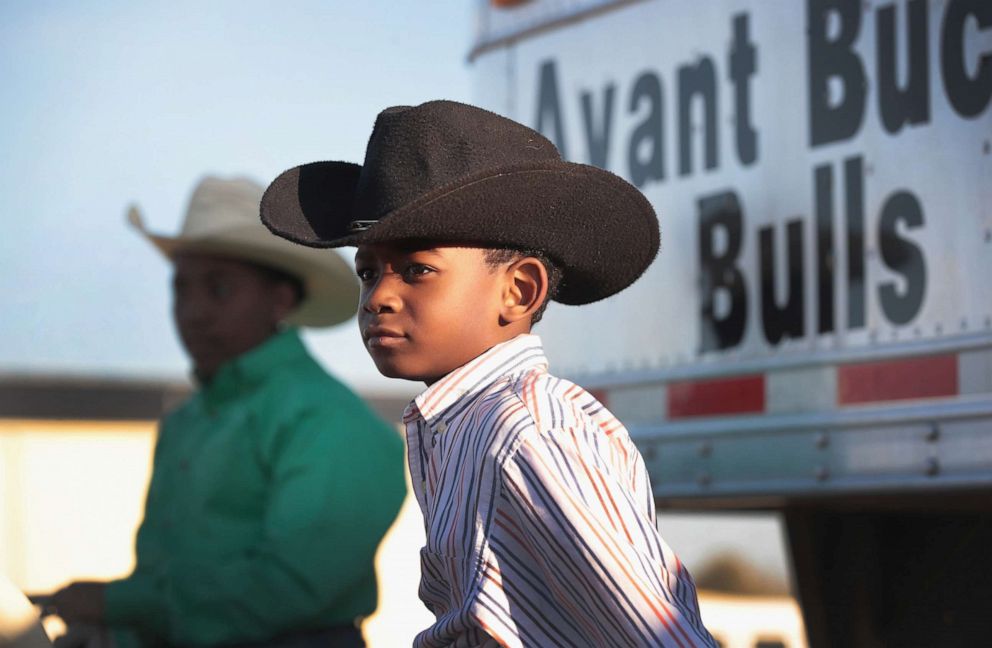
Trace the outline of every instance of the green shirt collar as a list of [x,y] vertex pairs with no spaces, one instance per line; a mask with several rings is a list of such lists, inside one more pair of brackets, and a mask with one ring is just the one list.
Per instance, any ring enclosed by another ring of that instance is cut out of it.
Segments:
[[276,367],[306,355],[306,350],[296,327],[289,327],[274,334],[260,345],[244,353],[233,360],[220,367],[212,380],[202,388],[203,395],[210,401],[222,400],[239,392],[243,386],[254,384],[262,380]]

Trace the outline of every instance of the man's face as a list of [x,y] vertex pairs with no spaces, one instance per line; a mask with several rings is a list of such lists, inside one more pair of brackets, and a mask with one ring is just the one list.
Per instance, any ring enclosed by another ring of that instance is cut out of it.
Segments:
[[450,247],[419,248],[392,244],[360,245],[355,261],[361,288],[358,320],[364,344],[380,372],[386,376],[432,383],[505,339],[507,332],[500,327],[500,310],[503,287],[500,274],[492,271],[484,260],[484,251],[478,248]]
[[173,296],[173,314],[182,343],[193,363],[196,375],[202,381],[209,381],[222,365],[262,343],[275,332],[278,322],[288,314],[294,305],[292,289],[288,284],[274,281],[252,264],[228,258],[197,254],[181,254],[174,257]]

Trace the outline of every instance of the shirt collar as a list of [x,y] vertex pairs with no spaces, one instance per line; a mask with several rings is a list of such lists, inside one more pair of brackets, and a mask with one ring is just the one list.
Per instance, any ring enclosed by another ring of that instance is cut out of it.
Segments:
[[404,422],[409,422],[419,415],[429,422],[439,417],[453,405],[467,396],[482,391],[504,376],[521,373],[535,368],[546,370],[548,365],[539,336],[531,334],[521,334],[488,350],[436,382],[412,401],[404,413]]
[[274,334],[262,343],[223,365],[218,370],[214,377],[202,390],[209,400],[223,399],[238,392],[243,385],[260,382],[276,367],[296,358],[306,355],[306,350],[295,326],[287,328]]

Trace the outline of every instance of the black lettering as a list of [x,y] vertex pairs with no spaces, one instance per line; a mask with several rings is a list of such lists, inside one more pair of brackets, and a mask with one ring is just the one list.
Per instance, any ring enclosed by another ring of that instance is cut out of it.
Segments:
[[901,292],[894,282],[887,282],[879,285],[879,297],[881,306],[886,318],[895,324],[907,324],[918,314],[923,302],[926,279],[926,268],[922,250],[915,244],[897,234],[897,225],[901,221],[907,229],[920,228],[924,223],[923,211],[917,198],[909,191],[900,191],[892,194],[884,203],[879,221],[879,243],[882,260],[887,267],[904,277],[905,288]]
[[728,73],[734,87],[736,144],[738,157],[742,164],[751,166],[757,159],[757,133],[751,123],[750,110],[749,78],[754,75],[757,69],[756,54],[757,50],[749,40],[749,16],[744,12],[733,17],[733,38],[729,58]]
[[877,79],[880,117],[887,132],[896,133],[906,124],[924,123],[929,121],[930,100],[929,95],[929,63],[927,26],[928,26],[927,0],[910,0],[908,7],[908,27],[905,42],[907,66],[907,81],[902,88],[897,80],[897,52],[895,32],[895,6],[891,5],[878,9],[876,21],[877,47]]
[[[651,72],[645,72],[638,77],[634,84],[630,99],[629,110],[633,114],[646,99],[649,104],[649,109],[643,120],[632,132],[628,150],[628,163],[629,175],[633,184],[640,188],[650,180],[663,180],[665,176],[663,138],[663,109],[661,80]],[[640,157],[647,148],[650,152],[644,160]]]
[[613,108],[615,87],[612,83],[605,88],[603,100],[602,122],[597,130],[595,120],[592,93],[582,92],[581,100],[586,138],[588,147],[590,164],[605,169],[607,168],[612,126]]
[[692,118],[691,111],[693,100],[697,96],[702,99],[704,114],[705,168],[712,169],[717,166],[717,150],[718,144],[716,78],[715,66],[710,58],[702,57],[697,64],[683,66],[678,69],[679,99],[679,129],[680,159],[679,170],[680,175],[689,175],[692,171]]
[[[738,345],[744,336],[747,313],[747,296],[743,275],[736,263],[742,247],[743,220],[739,202],[735,192],[726,191],[699,199],[699,245],[701,265],[701,351],[724,349]],[[720,291],[730,300],[727,312],[721,315],[717,313],[717,295]],[[722,230],[726,243],[725,249],[717,251],[716,230]]]
[[[863,121],[866,92],[866,78],[864,68],[853,46],[860,30],[861,14],[861,0],[807,0],[808,26],[808,90],[810,109],[810,143],[813,147],[850,138],[858,132]],[[830,105],[829,85],[831,78],[841,82],[842,97],[837,105]],[[840,32],[834,40],[828,40],[828,24],[830,15],[836,15],[839,20]]]
[[547,60],[541,64],[539,75],[538,102],[536,121],[536,130],[552,140],[563,158],[567,158],[559,96],[556,66],[554,60]]
[[864,246],[864,179],[862,158],[859,156],[846,159],[845,164],[846,227],[847,231],[848,329],[862,328],[865,324],[865,300],[866,296]]
[[[859,155],[845,160],[844,172],[845,220],[847,255],[847,321],[849,329],[864,327],[865,321],[864,215],[863,161]],[[814,168],[817,293],[818,317],[818,333],[829,333],[835,330],[835,291],[836,257],[834,230],[834,191],[832,166],[828,164]]]
[[764,334],[770,344],[777,344],[785,337],[799,338],[804,335],[804,314],[803,229],[801,220],[794,220],[787,223],[787,244],[788,290],[784,306],[779,306],[775,294],[775,261],[774,228],[770,226],[759,229],[760,253],[760,274],[762,323]]
[[818,333],[826,333],[834,331],[834,250],[833,219],[834,215],[833,194],[833,168],[828,164],[814,168],[814,185],[815,201],[817,290],[818,312]]
[[964,29],[967,18],[973,16],[982,30],[992,28],[992,3],[987,0],[953,0],[948,6],[945,14],[941,38],[941,66],[945,92],[954,110],[964,117],[974,117],[980,114],[989,104],[992,93],[992,53],[987,52],[980,56],[975,77],[969,77],[964,57]]

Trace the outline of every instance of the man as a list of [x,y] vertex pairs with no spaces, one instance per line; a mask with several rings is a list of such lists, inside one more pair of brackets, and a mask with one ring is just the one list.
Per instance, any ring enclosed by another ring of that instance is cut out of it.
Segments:
[[53,595],[53,609],[67,621],[108,625],[118,645],[182,645],[363,646],[356,621],[374,610],[377,596],[373,559],[379,541],[392,522],[404,497],[403,446],[399,435],[309,356],[294,325],[326,326],[345,320],[353,313],[358,287],[346,263],[332,251],[305,249],[271,235],[257,219],[262,189],[250,181],[207,178],[194,190],[181,235],[171,238],[145,232],[136,208],[130,219],[173,263],[173,312],[180,339],[191,359],[198,388],[189,400],[162,421],[144,519],[137,535],[135,571],[127,578],[107,583],[76,582]]

